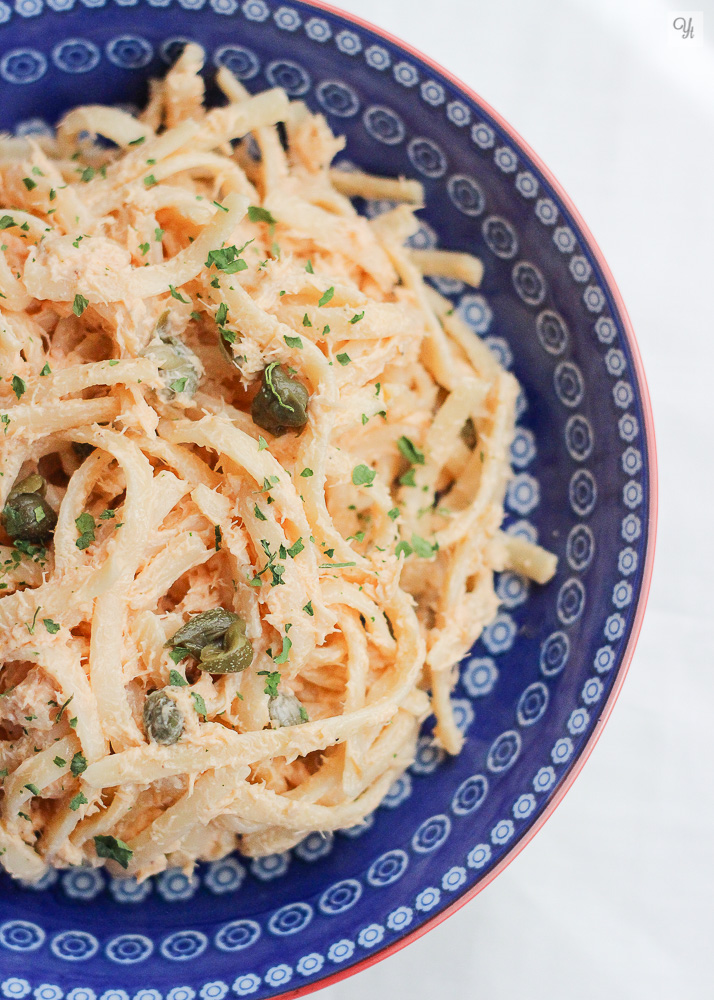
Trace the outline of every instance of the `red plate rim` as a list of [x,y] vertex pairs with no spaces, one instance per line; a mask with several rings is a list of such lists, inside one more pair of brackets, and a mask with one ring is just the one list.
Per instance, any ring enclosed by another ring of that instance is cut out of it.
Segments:
[[635,617],[615,682],[591,735],[544,811],[507,854],[479,883],[463,893],[443,910],[403,937],[351,966],[303,987],[287,991],[279,995],[279,1000],[291,1000],[311,993],[350,977],[380,962],[409,945],[451,916],[490,884],[526,847],[552,815],[574,783],[593,750],[617,701],[631,663],[642,626],[651,584],[655,551],[658,508],[657,460],[654,421],[651,402],[641,355],[630,319],[611,271],[596,241],[570,198],[550,170],[522,137],[493,107],[462,81],[434,60],[409,44],[365,19],[320,0],[302,0],[304,6],[330,13],[368,30],[413,56],[440,74],[481,106],[530,158],[554,190],[576,223],[604,276],[622,322],[635,367],[644,418],[649,468],[648,483],[649,490],[648,533],[643,579]]

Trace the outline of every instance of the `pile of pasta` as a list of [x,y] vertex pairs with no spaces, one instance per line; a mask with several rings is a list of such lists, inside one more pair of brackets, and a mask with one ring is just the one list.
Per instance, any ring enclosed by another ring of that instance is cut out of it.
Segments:
[[[311,832],[353,827],[373,811],[413,758],[421,723],[433,712],[437,743],[453,754],[463,745],[449,702],[460,660],[498,609],[493,572],[510,567],[543,583],[554,573],[554,556],[500,530],[518,384],[423,276],[444,275],[478,285],[481,263],[467,254],[408,249],[423,196],[419,183],[335,169],[330,164],[343,145],[321,117],[276,89],[250,96],[225,67],[216,74],[226,105],[205,107],[201,50],[190,44],[164,80],[151,82],[149,103],[138,117],[108,106],[81,106],[64,116],[52,138],[0,138],[0,502],[5,515],[0,533],[0,862],[12,876],[36,881],[49,866],[98,865],[139,877],[239,850],[252,857],[286,850]],[[171,640],[193,617],[219,607],[240,623],[251,663],[218,674]],[[147,699],[159,691],[180,725],[180,738],[155,739],[147,722]],[[368,222],[352,205],[353,196],[390,201],[393,207]],[[259,392],[301,426],[260,419]],[[277,392],[278,375],[307,401],[304,407]],[[32,521],[24,536],[10,515]]]

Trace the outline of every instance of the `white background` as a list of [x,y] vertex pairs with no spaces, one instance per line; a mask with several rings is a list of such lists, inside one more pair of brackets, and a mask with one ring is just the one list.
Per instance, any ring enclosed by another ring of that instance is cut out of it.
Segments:
[[341,6],[396,34],[447,67],[484,97],[537,151],[574,200],[608,260],[628,308],[642,352],[653,401],[660,466],[660,523],[654,580],[645,624],[624,690],[602,738],[572,790],[539,835],[492,885],[452,918],[397,955],[322,993],[326,1000],[434,1000],[477,997],[481,1000],[703,1000],[714,995],[714,584],[714,2],[694,0],[706,20],[703,47],[670,39],[670,4],[654,0],[341,0]]

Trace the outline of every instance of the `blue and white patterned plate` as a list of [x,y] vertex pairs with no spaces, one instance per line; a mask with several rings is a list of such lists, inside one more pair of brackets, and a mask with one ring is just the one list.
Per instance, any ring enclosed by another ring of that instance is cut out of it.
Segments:
[[559,574],[545,589],[506,572],[497,581],[503,608],[465,661],[454,701],[467,742],[461,757],[446,760],[425,730],[415,762],[364,826],[324,837],[312,834],[292,852],[252,861],[233,857],[204,867],[191,879],[171,871],[139,886],[86,868],[51,875],[33,889],[0,877],[0,997],[13,1000],[221,1000],[226,996],[272,997],[287,991],[307,991],[383,956],[466,900],[494,877],[545,821],[587,757],[619,690],[641,621],[651,568],[654,530],[655,481],[652,421],[636,345],[607,267],[568,199],[532,152],[488,106],[423,57],[363,24],[314,5],[260,0],[14,0],[0,0],[0,128],[24,135],[46,131],[67,108],[88,101],[141,105],[148,76],[162,73],[188,38],[205,46],[208,73],[224,63],[253,91],[277,84],[326,114],[333,128],[347,136],[346,157],[368,171],[416,176],[425,184],[427,204],[415,245],[476,251],[486,267],[478,293],[454,281],[437,281],[469,324],[521,381],[519,429],[511,451],[516,474],[507,494],[507,530],[541,542],[559,554]]

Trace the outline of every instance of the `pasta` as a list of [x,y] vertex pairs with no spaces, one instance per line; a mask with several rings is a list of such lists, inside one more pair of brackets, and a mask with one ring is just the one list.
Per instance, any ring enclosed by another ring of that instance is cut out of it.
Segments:
[[[143,878],[174,864],[189,868],[237,848],[249,856],[285,850],[309,834],[361,824],[412,760],[421,723],[433,711],[436,739],[451,754],[462,749],[449,698],[460,660],[498,609],[492,573],[509,567],[543,584],[555,571],[555,558],[538,546],[500,531],[518,385],[423,277],[433,273],[479,284],[482,265],[472,255],[408,249],[424,193],[417,181],[375,177],[330,167],[343,143],[318,116],[277,89],[250,96],[225,68],[217,74],[227,105],[205,108],[201,50],[190,44],[138,116],[100,105],[79,108],[64,116],[53,139],[0,140],[0,584],[0,861],[12,876],[35,881],[49,866],[102,865]],[[391,199],[395,206],[369,222],[352,207],[351,197]]]

